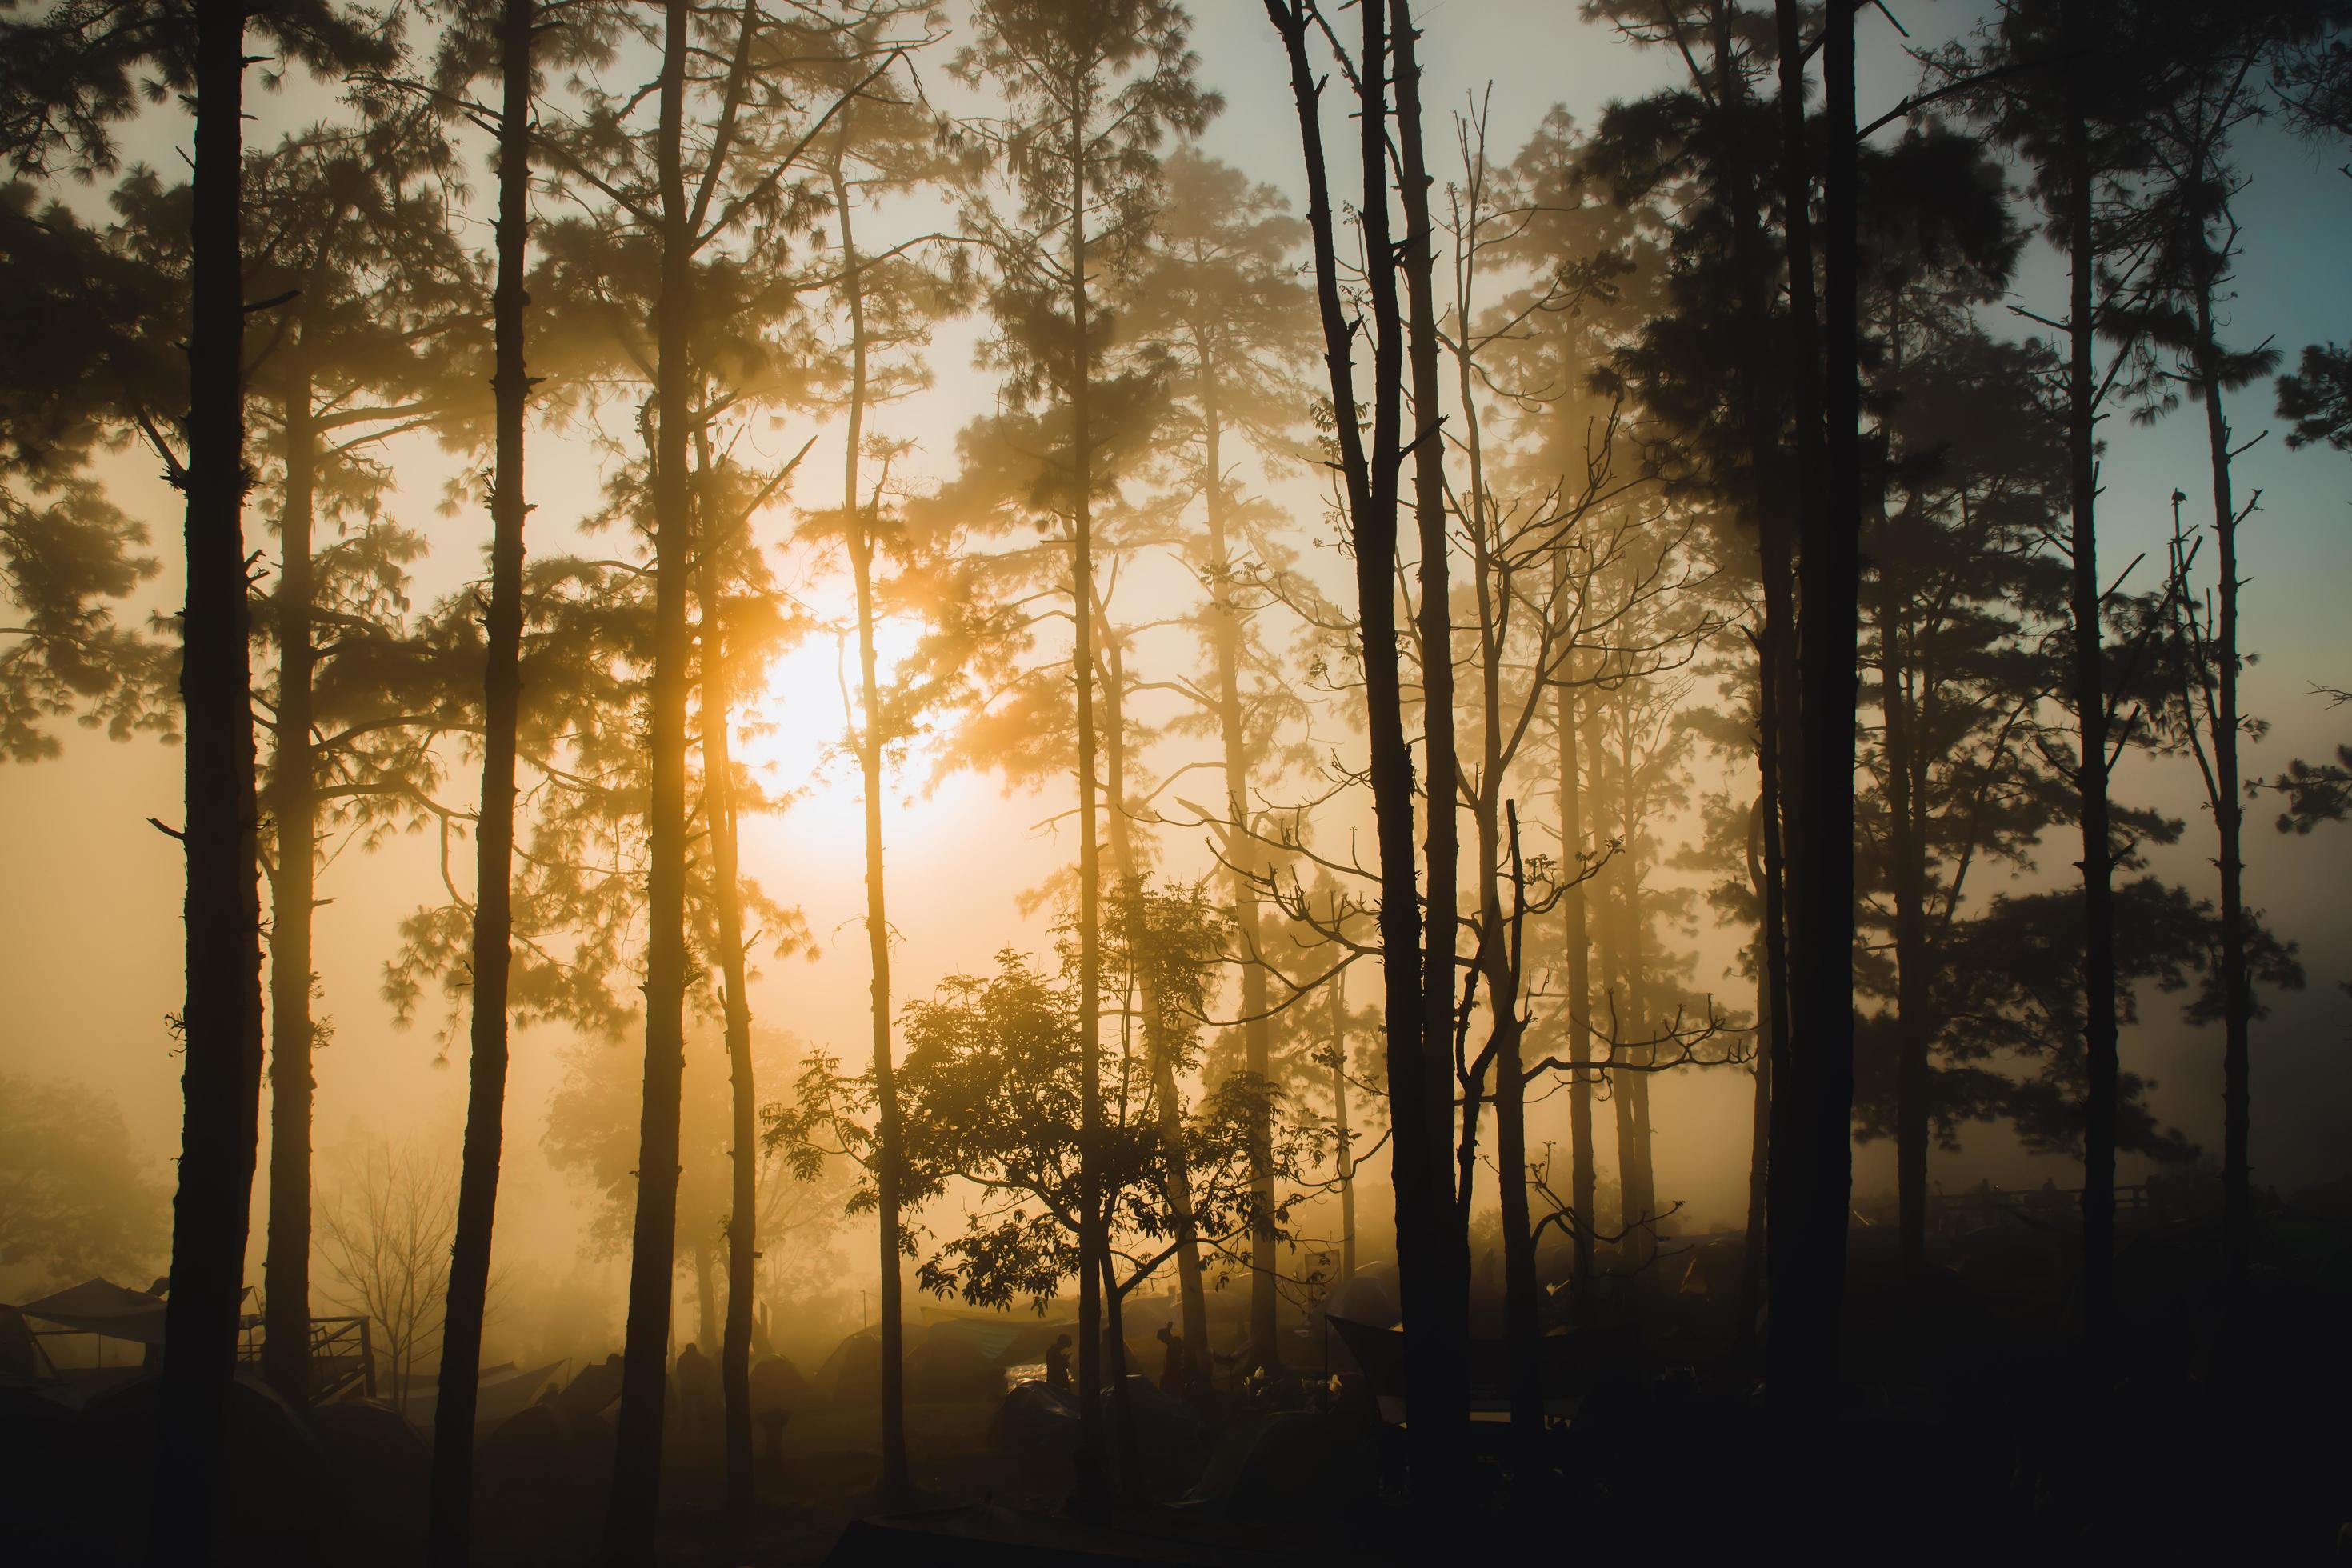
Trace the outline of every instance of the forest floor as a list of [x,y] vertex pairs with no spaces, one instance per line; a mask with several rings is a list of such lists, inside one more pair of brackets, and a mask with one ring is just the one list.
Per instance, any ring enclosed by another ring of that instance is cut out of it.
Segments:
[[[1073,1476],[1068,1448],[992,1441],[999,1400],[908,1403],[914,1507],[887,1512],[878,1503],[879,1412],[872,1404],[804,1410],[757,1465],[758,1515],[740,1536],[723,1513],[723,1441],[717,1427],[674,1420],[664,1451],[663,1568],[772,1568],[821,1562],[1053,1564],[1081,1562],[1442,1563],[1522,1548],[1688,1562],[1757,1552],[1930,1561],[2352,1563],[2352,1213],[2301,1227],[2277,1221],[2253,1281],[2234,1299],[2214,1287],[2198,1236],[2136,1240],[2117,1256],[2119,1317],[2109,1350],[2095,1358],[2068,1318],[2069,1260],[2062,1248],[1953,1260],[1910,1283],[1875,1240],[1857,1242],[1849,1269],[1842,1397],[1824,1419],[1791,1427],[1736,1349],[1727,1294],[1707,1280],[1738,1278],[1737,1258],[1696,1246],[1622,1304],[1645,1347],[1633,1373],[1588,1396],[1572,1421],[1523,1445],[1503,1426],[1483,1422],[1437,1490],[1404,1491],[1403,1434],[1349,1407],[1274,1414],[1230,1395],[1197,1432],[1180,1408],[1144,1436],[1149,1500],[1089,1530],[1063,1515]],[[423,1559],[425,1448],[387,1406],[300,1417],[250,1388],[231,1413],[225,1509],[239,1563],[410,1568]],[[0,1489],[10,1496],[0,1559],[32,1563],[151,1564],[142,1506],[153,1468],[152,1412],[123,1397],[77,1411],[29,1390],[0,1389]],[[597,1561],[613,1437],[609,1415],[570,1422],[537,1406],[481,1439],[476,1502],[478,1568],[583,1568]]]

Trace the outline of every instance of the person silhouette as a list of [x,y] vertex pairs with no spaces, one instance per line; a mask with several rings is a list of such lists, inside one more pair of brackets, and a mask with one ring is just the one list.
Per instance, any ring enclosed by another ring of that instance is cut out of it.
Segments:
[[699,1349],[697,1343],[690,1342],[679,1352],[676,1365],[676,1378],[681,1423],[688,1432],[699,1432],[710,1424],[719,1391],[719,1374],[717,1367]]
[[1070,1335],[1063,1332],[1047,1350],[1045,1360],[1046,1385],[1050,1391],[1066,1397],[1072,1396],[1074,1393],[1068,1352],[1072,1342]]
[[1162,1373],[1160,1381],[1160,1390],[1172,1396],[1182,1397],[1190,1384],[1189,1367],[1184,1339],[1174,1331],[1171,1324],[1162,1324],[1156,1336],[1165,1348]]

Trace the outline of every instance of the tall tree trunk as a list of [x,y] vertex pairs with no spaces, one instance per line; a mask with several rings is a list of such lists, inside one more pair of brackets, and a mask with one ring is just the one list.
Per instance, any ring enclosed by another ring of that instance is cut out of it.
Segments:
[[1108,1372],[1113,1392],[1112,1401],[1117,1456],[1117,1474],[1121,1500],[1130,1508],[1148,1508],[1150,1500],[1145,1479],[1138,1426],[1129,1383],[1129,1371],[1123,1325],[1124,1293],[1118,1289],[1112,1258],[1107,1248],[1103,1255],[1101,1279],[1105,1313]]
[[318,448],[312,419],[310,376],[297,372],[281,407],[286,447],[279,581],[273,603],[280,658],[270,796],[277,855],[271,876],[269,1082],[272,1109],[262,1372],[273,1389],[297,1410],[307,1407],[310,1396],[310,1196],[314,1026],[310,1010],[318,804],[312,752],[314,646],[312,535]]
[[[1204,473],[1212,585],[1212,639],[1216,668],[1218,716],[1226,794],[1236,826],[1231,873],[1236,932],[1248,957],[1242,969],[1243,1033],[1246,1070],[1264,1081],[1271,1079],[1269,988],[1260,952],[1259,909],[1252,867],[1244,863],[1250,801],[1249,763],[1239,679],[1244,637],[1243,620],[1233,593],[1234,560],[1225,511],[1221,449],[1221,421],[1213,388],[1204,378]],[[1277,1268],[1270,1102],[1261,1102],[1250,1127],[1251,1218],[1251,1349],[1254,1361],[1273,1373],[1282,1367],[1276,1328]]]
[[[1614,1131],[1619,1194],[1613,1272],[1621,1272],[1633,1245],[1633,1226],[1639,1216],[1633,1170],[1636,1140],[1628,1082],[1635,1074],[1615,1070],[1614,1064],[1630,1062],[1630,1010],[1623,994],[1624,850],[1612,850],[1594,942],[1600,962],[1600,991],[1608,1024],[1606,1056],[1612,1065],[1608,1073]],[[1589,775],[1594,798],[1591,810],[1595,822],[1607,823],[1613,805],[1622,813],[1611,792],[1622,790],[1622,779],[1612,782],[1609,711],[1604,703],[1596,703],[1595,721],[1586,741],[1590,748]]]
[[[705,813],[710,837],[718,944],[723,990],[724,1034],[730,1077],[730,1196],[727,1235],[727,1294],[719,1361],[723,1398],[728,1512],[739,1532],[749,1529],[756,1501],[750,1374],[757,1247],[758,1097],[752,1059],[736,806],[730,731],[732,694],[724,607],[722,516],[709,487],[700,497],[701,714]],[[707,430],[696,432],[706,488],[711,480],[712,460]],[[708,1269],[702,1274],[704,1332],[709,1332]]]
[[[1822,378],[1811,216],[1813,157],[1805,116],[1805,11],[1799,0],[1776,0],[1783,229],[1791,338],[1786,354],[1792,370],[1798,504],[1792,527],[1781,523],[1768,499],[1759,521],[1766,616],[1760,655],[1771,721],[1763,726],[1778,745],[1775,784],[1783,810],[1768,826],[1768,939],[1785,930],[1779,966],[1784,1005],[1777,1015],[1767,1196],[1767,1286],[1774,1326],[1769,1359],[1775,1387],[1794,1399],[1813,1377],[1819,1345],[1809,1345],[1802,1320],[1818,1312],[1819,1271],[1801,1236],[1815,1172],[1811,1169],[1801,1056],[1811,1050],[1812,995],[1799,990],[1798,967],[1811,951],[1802,899],[1812,877],[1802,861],[1810,816],[1805,801],[1808,755],[1804,742],[1804,670],[1795,597],[1794,548],[1817,534],[1827,496]],[[1776,889],[1782,900],[1781,922],[1769,918],[1769,904]],[[1774,839],[1780,840],[1780,877],[1769,877]],[[1783,1320],[1793,1315],[1800,1322],[1783,1332]]]
[[1556,691],[1561,829],[1566,874],[1573,878],[1562,899],[1567,975],[1566,1007],[1570,1075],[1569,1089],[1570,1134],[1571,1315],[1580,1327],[1594,1321],[1596,1275],[1594,1247],[1596,1167],[1592,1136],[1591,1010],[1591,943],[1586,890],[1588,868],[1581,858],[1584,837],[1580,729],[1580,691],[1572,680],[1564,680]]
[[[1138,976],[1136,1010],[1144,1022],[1144,1042],[1159,1132],[1165,1149],[1187,1363],[1200,1390],[1209,1387],[1208,1332],[1192,1183],[1181,1105],[1156,989],[1147,965]],[[1149,895],[1133,844],[1134,810],[1127,798],[1124,702],[1127,690],[1122,642],[1109,624],[1106,605],[1095,603],[1098,645],[1097,668],[1105,693],[1104,765],[1113,796],[1105,818],[1122,920],[1129,921],[1131,944],[1150,942]],[[1125,1384],[1114,1384],[1118,1420],[1124,1424],[1131,1419]]]
[[651,711],[646,1058],[622,1396],[605,1535],[606,1557],[613,1568],[637,1568],[653,1557],[657,1518],[677,1192],[685,980],[685,713],[689,659],[685,580],[691,525],[688,460],[692,387],[689,366],[693,238],[682,166],[689,6],[672,0],[667,7],[657,126],[662,255],[656,308],[656,370],[654,485],[656,595]]
[[1509,1416],[1516,1436],[1533,1440],[1543,1430],[1544,1408],[1540,1365],[1540,1293],[1529,1208],[1525,1108],[1524,1021],[1519,1004],[1523,960],[1521,940],[1525,891],[1516,804],[1507,803],[1508,858],[1513,906],[1507,915],[1494,898],[1481,916],[1493,923],[1487,987],[1496,1033],[1496,1102],[1499,1211],[1505,1278],[1505,1328]]
[[[1781,676],[1772,668],[1775,652],[1785,664],[1786,626],[1770,626],[1770,594],[1767,594],[1767,626],[1759,637],[1759,834],[1761,858],[1757,876],[1762,908],[1759,960],[1759,1037],[1756,1094],[1756,1147],[1751,1155],[1753,1185],[1748,1293],[1742,1333],[1753,1333],[1759,1309],[1769,1303],[1773,1273],[1770,1260],[1787,1197],[1780,1156],[1791,1146],[1786,1127],[1790,1102],[1777,1089],[1790,1070],[1793,1047],[1789,958],[1789,930],[1781,759],[1790,753],[1781,744]],[[1788,567],[1784,549],[1780,567]]]
[[502,1118],[509,1055],[507,1006],[512,929],[511,890],[525,522],[524,427],[530,392],[524,342],[525,277],[528,266],[530,146],[534,0],[506,0],[500,28],[502,93],[498,153],[497,274],[493,295],[495,432],[490,597],[485,622],[484,740],[478,820],[468,1098],[436,1414],[429,1531],[430,1558],[436,1568],[464,1568],[469,1558],[473,1441],[479,1362],[502,1148]]
[[[836,156],[832,173],[852,331],[852,356],[842,503],[856,599],[863,722],[858,738],[864,805],[872,1061],[876,1098],[876,1159],[878,1294],[881,1331],[881,1495],[886,1507],[904,1504],[910,1489],[905,1416],[899,1125],[891,1035],[891,982],[882,813],[884,741],[877,720],[881,706],[876,647],[876,610],[873,572],[879,500],[861,510],[859,490],[868,362],[862,264],[854,237],[852,207],[843,162]],[[846,144],[851,110],[843,110],[842,144]]]
[[1802,748],[1800,846],[1805,858],[1799,915],[1801,994],[1795,1000],[1803,1041],[1783,1090],[1796,1099],[1801,1147],[1798,1215],[1788,1237],[1774,1239],[1776,1253],[1789,1252],[1785,1295],[1776,1287],[1773,1341],[1787,1393],[1802,1404],[1824,1407],[1836,1382],[1846,1222],[1850,1199],[1853,1028],[1853,783],[1860,490],[1856,218],[1857,177],[1853,13],[1833,6],[1824,30],[1824,268],[1822,342],[1823,507],[1805,519],[1800,635]]
[[1433,1288],[1422,1306],[1430,1330],[1423,1345],[1443,1350],[1414,1419],[1435,1426],[1437,1433],[1424,1457],[1439,1460],[1435,1479],[1442,1489],[1450,1483],[1466,1416],[1469,1259],[1466,1228],[1451,1221],[1454,1175],[1447,1158],[1453,1132],[1453,1020],[1458,897],[1457,762],[1455,753],[1449,565],[1439,367],[1440,339],[1433,298],[1434,248],[1428,198],[1431,182],[1423,149],[1416,27],[1409,0],[1390,0],[1395,78],[1399,204],[1406,224],[1400,260],[1407,307],[1416,526],[1420,548],[1420,639],[1423,649],[1424,790],[1428,802],[1423,973],[1422,1112],[1428,1121],[1431,1148],[1427,1170],[1438,1226],[1428,1258]]
[[2225,1262],[2231,1288],[2242,1290],[2251,1271],[2252,1221],[2250,1155],[2250,1031],[2253,1007],[2246,941],[2242,843],[2243,804],[2240,775],[2238,522],[2232,488],[2231,433],[2223,401],[2222,363],[2213,319],[2213,279],[2221,260],[2204,252],[2196,299],[2198,373],[2203,386],[2218,562],[2216,654],[2218,694],[2212,729],[2214,779],[2213,799],[2219,862],[2225,1037],[2223,1184]]
[[234,1364],[257,1136],[262,1043],[258,868],[247,566],[240,514],[249,479],[245,458],[240,168],[244,13],[236,6],[209,5],[195,12],[195,150],[190,229],[192,292],[185,531],[187,567],[181,689],[185,717],[185,1004],[182,1014],[184,1117],[173,1243],[152,1526],[157,1561],[215,1550],[221,1470],[219,1436]]
[[1332,1079],[1337,1171],[1341,1209],[1341,1228],[1339,1283],[1343,1286],[1355,1276],[1357,1262],[1357,1237],[1354,1180],[1355,1170],[1349,1120],[1346,998],[1346,972],[1344,966],[1332,977]]
[[[1456,1455],[1457,1416],[1466,1412],[1466,1331],[1448,1333],[1447,1321],[1467,1324],[1460,1290],[1446,1286],[1451,1173],[1433,1180],[1450,1151],[1450,1138],[1432,1135],[1419,952],[1422,935],[1413,843],[1413,772],[1402,724],[1394,589],[1402,418],[1402,323],[1394,268],[1375,265],[1366,274],[1372,360],[1369,443],[1357,421],[1340,417],[1335,425],[1352,542],[1381,889],[1379,925],[1382,959],[1384,1055],[1391,1114],[1391,1158],[1400,1279],[1407,1331],[1408,1405],[1431,1416],[1407,1425],[1415,1486],[1441,1497]],[[1351,352],[1356,333],[1344,295],[1318,108],[1320,79],[1307,51],[1308,14],[1292,0],[1264,0],[1287,56],[1308,188],[1308,219],[1328,379],[1335,409],[1357,408]],[[1388,183],[1389,20],[1385,5],[1360,5],[1361,42],[1354,80],[1363,198],[1358,207],[1366,254],[1387,257],[1392,245]],[[1451,1102],[1450,1081],[1437,1110]]]
[[[1097,668],[1104,696],[1103,761],[1108,795],[1105,820],[1118,889],[1115,917],[1127,923],[1130,942],[1149,941],[1148,907],[1133,844],[1133,814],[1127,797],[1124,701],[1127,691],[1121,641],[1108,619],[1107,607],[1097,600],[1092,607],[1097,625]],[[1122,1501],[1139,1506],[1148,1502],[1137,1446],[1131,1387],[1126,1380],[1120,1309],[1122,1302],[1106,1236],[1103,1271],[1107,1321],[1105,1331],[1113,1348],[1110,1382],[1118,1478]],[[1120,1084],[1122,1102],[1128,1092],[1132,1017],[1157,1018],[1157,996],[1147,973],[1137,977],[1133,994],[1122,999]],[[1153,1027],[1146,1026],[1147,1056],[1157,1056],[1149,1040]]]
[[697,1240],[690,1250],[696,1288],[697,1327],[695,1342],[698,1347],[717,1345],[720,1331],[720,1310],[719,1303],[716,1261],[713,1248],[707,1240]]
[[2087,0],[2066,0],[2065,26],[2072,62],[2066,67],[2065,217],[2070,268],[2068,409],[2071,506],[2071,610],[2074,646],[2074,699],[2079,729],[2078,784],[2084,929],[2084,969],[2086,1083],[2084,1188],[2083,1331],[2095,1345],[2105,1339],[2111,1314],[2119,1041],[2108,763],[2109,745],[2095,513],[2096,490],[2095,244],[2093,225],[2092,166],[2084,78],[2096,65],[2086,58],[2095,47]]
[[[1763,1045],[1778,1030],[1772,985],[1763,969],[1765,960],[1759,941],[1756,1037],[1759,1042],[1754,1059],[1750,1156],[1742,1257],[1743,1263],[1738,1307],[1738,1353],[1744,1359],[1754,1352],[1759,1316],[1764,1300],[1768,1181],[1771,1093],[1771,1054]],[[1751,882],[1760,887],[1764,878],[1761,859],[1753,847],[1755,834],[1751,832],[1749,867]],[[1753,821],[1758,827],[1767,804],[1760,800]]]
[[1096,830],[1097,746],[1094,711],[1095,692],[1091,489],[1093,482],[1090,418],[1089,290],[1087,279],[1085,105],[1073,109],[1068,130],[1072,185],[1068,215],[1069,295],[1075,327],[1071,387],[1073,496],[1073,668],[1076,689],[1077,776],[1080,823],[1079,908],[1081,1060],[1079,1380],[1081,1438],[1076,1462],[1076,1504],[1081,1514],[1100,1516],[1108,1504],[1102,1424],[1102,1276],[1108,1272],[1108,1228],[1101,1164],[1099,854]]
[[1892,559],[1880,560],[1881,601],[1876,618],[1886,770],[1887,843],[1894,905],[1897,1043],[1896,1139],[1899,1235],[1906,1276],[1916,1279],[1925,1268],[1930,1116],[1929,1050],[1935,1026],[1929,1014],[1929,953],[1926,907],[1926,850],[1919,814],[1913,711],[1902,639],[1902,587]]
[[[1624,923],[1622,937],[1626,1009],[1620,1026],[1636,1040],[1653,1040],[1658,1025],[1650,1015],[1645,949],[1648,923],[1642,901],[1643,861],[1640,847],[1644,802],[1639,781],[1633,714],[1629,707],[1621,758],[1621,804],[1623,847]],[[1649,1111],[1650,1072],[1630,1072],[1620,1085],[1621,1128],[1630,1130],[1630,1150],[1621,1150],[1626,1207],[1643,1221],[1642,1229],[1630,1237],[1634,1266],[1646,1270],[1657,1256],[1657,1238],[1653,1226],[1657,1212]],[[1643,1047],[1641,1066],[1647,1068],[1657,1060],[1655,1043]]]

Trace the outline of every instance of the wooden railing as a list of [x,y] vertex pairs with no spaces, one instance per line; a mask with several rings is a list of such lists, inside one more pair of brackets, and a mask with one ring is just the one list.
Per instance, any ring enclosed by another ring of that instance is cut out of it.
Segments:
[[[309,1394],[311,1404],[325,1403],[358,1385],[370,1398],[375,1394],[375,1368],[369,1320],[363,1316],[315,1317],[310,1320]],[[238,1349],[241,1362],[259,1363],[266,1331],[257,1319],[244,1329]]]

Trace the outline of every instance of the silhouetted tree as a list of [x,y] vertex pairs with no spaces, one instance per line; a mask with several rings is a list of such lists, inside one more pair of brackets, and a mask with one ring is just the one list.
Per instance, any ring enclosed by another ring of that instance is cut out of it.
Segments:
[[0,47],[8,61],[5,145],[18,170],[47,169],[54,160],[94,174],[116,168],[110,127],[137,110],[144,80],[193,98],[194,173],[188,223],[187,411],[174,443],[153,431],[169,476],[187,498],[187,566],[180,681],[185,731],[186,818],[174,833],[187,850],[186,1001],[174,1024],[184,1041],[184,1119],[167,1327],[174,1350],[164,1373],[154,1531],[163,1552],[214,1550],[219,1429],[233,1358],[257,1131],[262,1031],[257,821],[243,501],[251,479],[245,449],[244,345],[249,311],[242,291],[242,111],[247,22],[257,22],[288,56],[323,74],[387,60],[390,44],[376,16],[319,0],[301,0],[251,19],[237,8],[147,3],[66,5],[9,27]]
[[1168,132],[1197,130],[1220,104],[1193,83],[1189,17],[1172,0],[982,0],[972,16],[974,38],[954,64],[963,79],[993,81],[1009,111],[1002,123],[978,128],[1001,153],[1021,205],[1019,226],[977,213],[1005,277],[992,308],[1008,328],[1002,347],[1021,392],[1047,397],[1063,428],[1045,491],[1068,521],[1071,557],[1079,840],[1077,912],[1080,1025],[1079,1121],[1079,1378],[1084,1434],[1078,1463],[1078,1505],[1092,1513],[1103,1507],[1099,1275],[1109,1268],[1105,1188],[1095,1167],[1102,1128],[1098,1024],[1100,988],[1096,700],[1094,508],[1108,475],[1097,472],[1097,357],[1108,335],[1097,296],[1097,272],[1130,260],[1150,215],[1154,146]]
[[[1284,46],[1301,136],[1318,304],[1331,397],[1328,414],[1354,563],[1358,622],[1376,826],[1388,1082],[1401,1284],[1409,1337],[1406,1365],[1414,1477],[1424,1496],[1444,1496],[1459,1458],[1456,1443],[1467,1400],[1466,1249],[1456,1225],[1452,1153],[1451,960],[1441,968],[1440,1029],[1433,1037],[1421,957],[1423,925],[1412,847],[1413,772],[1403,729],[1394,586],[1408,334],[1395,258],[1405,256],[1426,287],[1433,255],[1428,243],[1397,248],[1391,211],[1390,119],[1403,104],[1394,82],[1406,70],[1395,40],[1412,27],[1409,11],[1375,3],[1360,5],[1361,38],[1351,55],[1334,33],[1326,35],[1356,101],[1362,199],[1355,206],[1362,241],[1361,310],[1349,314],[1350,275],[1343,270],[1318,105],[1324,79],[1308,41],[1322,17],[1304,0],[1265,0],[1268,16]],[[1370,403],[1360,403],[1352,359],[1360,328],[1370,344]],[[1452,943],[1452,910],[1429,925]],[[1402,173],[1400,184],[1426,180],[1425,168]],[[1420,415],[1433,428],[1439,411],[1427,402]],[[1450,781],[1432,800],[1451,800]]]
[[125,1155],[131,1143],[112,1094],[72,1081],[44,1081],[12,1074],[0,1079],[0,1267],[34,1270],[33,1279],[63,1286],[93,1275],[127,1275],[149,1279],[164,1255],[166,1194],[158,1179]]
[[331,1026],[313,1016],[312,934],[318,868],[338,827],[368,840],[431,805],[436,735],[463,718],[444,692],[433,649],[406,637],[408,567],[425,552],[425,538],[383,515],[394,476],[383,446],[471,400],[446,372],[467,363],[474,277],[448,233],[432,178],[447,155],[430,120],[373,104],[355,128],[314,128],[248,161],[247,208],[254,219],[247,289],[286,300],[248,365],[278,505],[279,567],[262,620],[277,665],[257,710],[270,741],[264,795],[269,815],[265,847],[270,889],[270,1163],[263,1367],[279,1394],[298,1405],[310,1398],[310,1204],[314,1040]]
[[61,746],[51,727],[65,718],[119,740],[174,730],[162,643],[118,619],[115,605],[157,574],[146,527],[110,500],[90,465],[185,397],[185,369],[168,344],[181,320],[182,268],[80,219],[29,181],[0,186],[0,594],[12,623],[0,632],[0,756],[25,763],[58,754]]
[[418,1146],[380,1142],[345,1152],[335,1179],[326,1186],[318,1214],[318,1246],[327,1271],[326,1292],[348,1311],[367,1317],[373,1324],[374,1347],[385,1363],[384,1392],[395,1408],[406,1413],[419,1361],[437,1357],[443,1332],[457,1196],[457,1173],[446,1157]]

